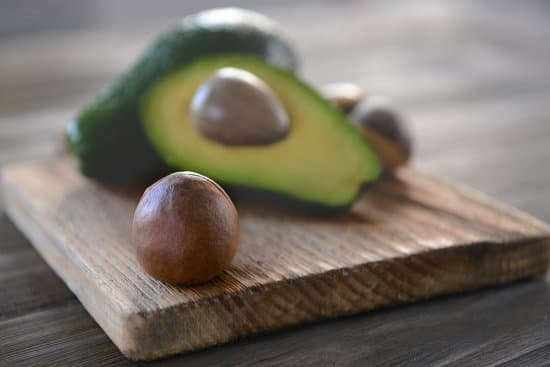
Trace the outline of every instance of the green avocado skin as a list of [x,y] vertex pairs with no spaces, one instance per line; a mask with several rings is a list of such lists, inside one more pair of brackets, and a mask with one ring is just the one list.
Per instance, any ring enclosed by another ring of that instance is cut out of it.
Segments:
[[244,54],[257,56],[268,63],[291,71],[295,70],[297,62],[294,52],[288,43],[270,27],[254,22],[247,22],[245,17],[241,22],[218,20],[210,23],[192,17],[187,18],[159,39],[131,69],[117,80],[89,106],[67,125],[67,134],[71,150],[76,155],[81,172],[87,176],[108,183],[121,183],[146,182],[168,170],[148,141],[142,127],[139,115],[141,97],[154,82],[165,75],[186,64],[208,55],[231,54]]

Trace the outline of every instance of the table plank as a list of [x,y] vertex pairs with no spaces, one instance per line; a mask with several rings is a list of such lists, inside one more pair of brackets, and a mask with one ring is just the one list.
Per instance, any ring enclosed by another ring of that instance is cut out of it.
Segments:
[[11,366],[47,365],[88,366],[108,365],[113,366],[124,366],[130,364],[116,349],[105,334],[98,331],[98,327],[81,306],[78,301],[74,300],[63,305],[33,312],[6,320],[0,321],[0,338],[1,354],[0,361],[2,365]]

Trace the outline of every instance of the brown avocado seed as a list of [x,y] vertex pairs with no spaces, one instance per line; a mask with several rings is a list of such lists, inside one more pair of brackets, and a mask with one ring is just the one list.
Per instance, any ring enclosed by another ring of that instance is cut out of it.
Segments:
[[191,118],[194,125],[200,132],[204,136],[219,143],[232,146],[247,145],[264,145],[273,143],[283,138],[288,132],[290,128],[289,116],[279,99],[268,85],[255,75],[245,70],[231,67],[226,67],[220,69],[207,81],[199,87],[191,102]]
[[237,250],[239,239],[239,220],[237,211],[230,198],[220,186],[209,178],[193,172],[175,172],[161,179],[145,190],[134,213],[132,232],[133,243],[136,247],[138,260],[144,269],[152,276],[164,282],[183,285],[195,284],[207,281],[218,275],[229,266]]
[[372,96],[366,98],[357,105],[351,112],[349,117],[353,125],[357,127],[373,147],[378,153],[386,170],[390,171],[406,163],[410,158],[412,154],[412,140],[411,135],[405,123],[397,111],[385,99],[378,97]]
[[346,114],[350,112],[365,96],[364,91],[356,84],[345,82],[340,82],[338,83],[333,83],[327,84],[321,87],[321,95],[330,101],[333,105]]

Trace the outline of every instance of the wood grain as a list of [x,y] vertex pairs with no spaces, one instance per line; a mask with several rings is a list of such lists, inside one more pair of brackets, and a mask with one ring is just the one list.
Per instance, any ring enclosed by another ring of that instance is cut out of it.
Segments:
[[416,300],[503,283],[545,273],[548,264],[550,229],[541,222],[515,210],[503,207],[471,190],[440,182],[411,170],[403,169],[392,179],[386,179],[367,192],[350,213],[338,218],[317,218],[246,204],[239,205],[242,237],[239,252],[231,268],[215,281],[196,287],[176,287],[163,284],[147,276],[138,265],[130,239],[131,218],[138,198],[136,194],[121,193],[86,180],[76,170],[69,158],[12,165],[3,170],[4,199],[8,213],[124,354],[132,359],[152,359],[223,343],[242,336]]

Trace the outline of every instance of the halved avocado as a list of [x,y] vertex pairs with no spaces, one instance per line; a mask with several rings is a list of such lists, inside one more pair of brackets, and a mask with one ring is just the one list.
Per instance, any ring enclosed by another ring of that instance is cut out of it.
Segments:
[[185,17],[157,39],[135,65],[117,80],[89,106],[83,109],[75,119],[68,124],[66,132],[73,154],[77,157],[80,171],[87,176],[104,182],[131,183],[138,181],[148,182],[153,178],[165,172],[165,168],[145,137],[139,117],[140,102],[143,92],[161,77],[205,56],[225,54],[247,54],[259,57],[268,63],[293,71],[298,63],[293,49],[282,33],[280,27],[272,20],[260,14],[251,11],[235,8],[216,8]]
[[[346,120],[345,116],[309,87],[289,73],[279,68],[271,66],[256,57],[240,55],[204,58],[167,75],[152,85],[145,94],[142,101],[141,118],[146,133],[157,152],[172,169],[196,171],[226,185],[264,190],[285,195],[303,201],[329,207],[346,207],[355,200],[364,184],[373,181],[381,174],[381,164],[378,157],[365,140]],[[264,146],[227,146],[204,137],[190,122],[190,103],[197,89],[221,67],[236,67],[253,73],[271,87],[289,114],[291,125],[288,135],[282,140]]]

